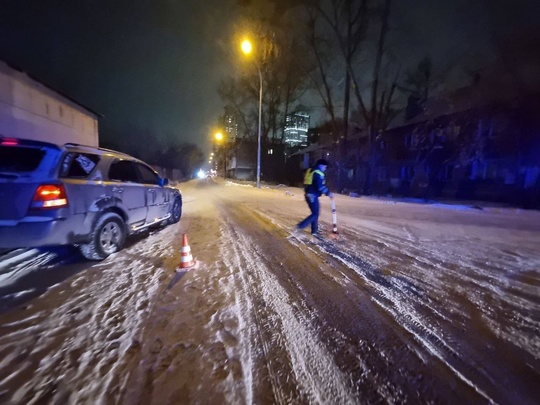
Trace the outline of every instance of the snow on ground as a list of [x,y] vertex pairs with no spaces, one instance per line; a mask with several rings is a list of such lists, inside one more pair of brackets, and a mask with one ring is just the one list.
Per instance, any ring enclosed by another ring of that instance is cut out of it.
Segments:
[[[299,318],[290,297],[276,278],[272,269],[266,267],[265,262],[258,252],[256,246],[251,245],[249,236],[237,231],[231,222],[226,222],[223,237],[224,246],[231,246],[232,250],[223,252],[223,260],[228,268],[239,278],[242,288],[236,289],[236,312],[243,325],[239,328],[242,346],[245,351],[241,356],[246,377],[245,386],[248,393],[253,379],[251,374],[255,347],[252,342],[260,339],[255,328],[248,327],[262,322],[257,316],[257,310],[252,308],[254,297],[250,296],[253,292],[255,285],[260,287],[255,291],[264,302],[266,309],[271,314],[265,319],[266,327],[272,329],[280,338],[280,345],[284,346],[291,359],[294,376],[300,389],[308,393],[309,402],[318,403],[351,403],[354,397],[349,388],[344,382],[346,379],[334,363],[326,348],[319,340],[317,334],[310,324],[311,313]],[[278,403],[289,403],[295,400],[279,389],[280,385],[276,381],[274,385],[274,393]],[[256,402],[249,394],[244,400],[248,403]],[[263,350],[269,352],[268,344],[262,344]],[[278,378],[271,373],[271,378]]]
[[[164,270],[159,265],[159,261],[170,255],[170,243],[162,244],[160,239],[167,236],[167,229],[151,236],[97,264],[90,263],[87,270],[64,282],[61,288],[51,288],[46,295],[54,304],[38,308],[30,303],[16,321],[2,323],[0,336],[1,372],[0,387],[6,387],[30,374],[33,378],[22,383],[12,395],[13,403],[31,403],[50,397],[69,399],[73,403],[106,403],[111,392],[119,391],[124,383],[120,372],[124,355],[136,342],[136,334],[152,300],[157,291]],[[31,249],[2,263],[1,270],[13,265],[13,273],[55,271],[43,266],[47,257],[54,254]],[[3,279],[13,283],[13,278],[4,273]],[[149,266],[146,257],[151,257],[155,265]]]
[[[531,380],[539,375],[540,353],[540,212],[498,207],[473,207],[463,204],[422,203],[375,198],[336,196],[340,240],[312,244],[303,239],[286,239],[292,227],[308,213],[301,189],[280,186],[255,189],[250,184],[229,182],[209,189],[193,182],[181,186],[184,193],[184,216],[179,226],[168,227],[131,241],[125,249],[100,263],[80,262],[70,250],[24,249],[0,256],[0,289],[6,297],[25,304],[0,316],[0,396],[8,394],[14,403],[50,400],[83,403],[123,402],[140,392],[140,402],[159,403],[166,398],[183,398],[180,394],[232,403],[251,403],[271,398],[273,402],[348,403],[357,401],[360,392],[373,401],[397,402],[419,398],[441,400],[442,393],[459,396],[465,390],[449,391],[426,381],[418,393],[404,391],[404,384],[418,376],[414,363],[422,368],[438,359],[437,374],[450,376],[453,384],[462,383],[479,395],[466,398],[498,403],[512,398],[526,402],[531,399]],[[174,274],[179,255],[179,230],[189,233],[193,254],[199,261],[198,269]],[[321,197],[321,229],[329,233],[332,222],[329,199]],[[28,301],[24,297],[37,295],[33,278],[41,276],[39,299]],[[374,329],[357,332],[354,322],[358,318]],[[193,387],[188,382],[209,381],[209,387]],[[343,314],[333,320],[332,304]],[[182,371],[188,357],[192,371]]]
[[[540,358],[540,212],[490,206],[482,209],[465,205],[439,204],[426,204],[366,198],[357,199],[337,196],[338,221],[343,237],[339,243],[322,243],[317,248],[360,275],[373,292],[372,298],[386,313],[390,315],[430,353],[446,365],[460,379],[488,401],[497,402],[484,388],[486,376],[478,372],[477,363],[494,363],[487,374],[492,381],[508,381],[503,360],[496,369],[497,360],[489,359],[500,354],[506,344],[525,358],[530,355],[532,376],[539,374],[536,365]],[[267,195],[268,204],[258,200],[258,207],[276,224],[290,229],[302,216],[291,219],[290,214],[292,202],[287,203],[287,212],[277,210],[276,198]],[[326,231],[331,229],[330,224],[328,200],[322,197],[323,221]],[[464,345],[461,329],[473,329],[479,336],[469,337],[472,343]],[[513,380],[515,390],[524,392],[523,401],[529,388],[517,378]],[[294,194],[289,191],[285,194],[301,201],[301,193]]]

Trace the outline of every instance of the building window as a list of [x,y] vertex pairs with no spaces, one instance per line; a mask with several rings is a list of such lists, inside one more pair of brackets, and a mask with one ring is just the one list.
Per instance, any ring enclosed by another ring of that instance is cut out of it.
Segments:
[[418,143],[418,135],[413,133],[409,134],[408,134],[405,139],[405,145],[408,147],[416,147]]
[[411,165],[407,166],[402,166],[401,171],[401,179],[404,180],[411,180],[414,175],[414,167]]
[[515,184],[516,180],[516,176],[514,172],[510,170],[507,169],[503,171],[504,184],[507,185],[511,185]]
[[386,167],[379,167],[378,170],[378,181],[385,181],[387,177],[387,172]]
[[479,160],[475,160],[472,164],[471,171],[470,179],[472,180],[479,179],[485,179],[486,177],[486,171],[487,167],[486,163]]
[[439,173],[439,176],[440,180],[445,181],[449,181],[453,180],[453,177],[454,165],[450,164],[447,164],[442,167]]
[[485,178],[488,179],[496,179],[497,177],[498,171],[498,167],[497,163],[492,162],[486,165]]

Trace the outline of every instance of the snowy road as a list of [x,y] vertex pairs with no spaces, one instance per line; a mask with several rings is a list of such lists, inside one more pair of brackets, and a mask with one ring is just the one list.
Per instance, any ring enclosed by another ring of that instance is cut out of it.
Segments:
[[[14,251],[0,257],[0,397],[1,403],[112,403],[133,404],[192,403],[476,403],[538,404],[540,373],[540,213],[508,209],[429,205],[336,196],[341,239],[312,243],[307,237],[289,238],[291,227],[308,212],[300,189],[280,187],[260,189],[210,180],[183,184],[184,214],[181,223],[133,238],[123,251],[99,263],[82,261],[72,248]],[[177,272],[183,232],[188,234],[191,249],[198,263],[195,269]],[[330,203],[322,198],[322,231],[331,231]]]

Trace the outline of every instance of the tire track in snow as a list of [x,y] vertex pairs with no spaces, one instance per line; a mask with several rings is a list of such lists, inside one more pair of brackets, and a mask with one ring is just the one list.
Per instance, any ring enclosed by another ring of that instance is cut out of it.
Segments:
[[[470,250],[471,240],[452,241],[450,247],[461,246],[458,251],[446,252],[445,241],[427,241],[414,243],[399,237],[380,232],[373,231],[376,240],[384,240],[392,250],[385,255],[387,264],[397,257],[395,252],[407,251],[412,263],[412,267],[404,262],[403,266],[409,269],[409,277],[414,278],[414,283],[424,286],[436,296],[440,302],[444,302],[446,311],[452,305],[452,316],[455,320],[456,313],[461,313],[462,317],[467,317],[462,308],[454,305],[454,297],[450,295],[454,290],[458,293],[464,295],[482,314],[492,333],[498,336],[528,352],[538,360],[540,343],[540,324],[534,314],[540,313],[540,301],[538,301],[538,288],[516,281],[510,282],[509,275],[528,269],[535,271],[540,263],[536,255],[516,261],[515,255],[505,254],[503,248],[485,244],[476,240],[474,252]],[[513,318],[503,329],[494,308],[505,308],[505,313],[517,313],[522,315]],[[500,258],[489,267],[481,262],[498,256]]]
[[[234,227],[233,223],[227,220],[224,231],[225,241],[233,241],[233,254],[223,255],[226,265],[233,268],[241,286],[237,293],[243,292],[244,297],[238,300],[240,307],[238,311],[240,316],[246,316],[247,320],[238,323],[245,325],[256,324],[257,331],[240,329],[241,341],[244,347],[244,357],[242,361],[244,372],[248,377],[245,384],[254,384],[254,376],[250,370],[254,365],[257,355],[251,346],[256,338],[263,351],[266,365],[270,378],[276,403],[289,403],[303,397],[309,402],[322,403],[354,403],[354,397],[346,383],[346,379],[334,362],[332,356],[318,338],[317,331],[313,329],[310,320],[312,316],[298,311],[299,306],[293,306],[292,299],[283,288],[266,263],[271,263],[274,258],[268,258],[256,249],[250,248],[251,244],[250,237]],[[285,350],[288,361],[289,373],[276,367],[278,360],[270,354],[276,350],[276,345]],[[299,393],[285,393],[282,388],[292,377],[295,381]],[[247,397],[247,403],[253,403],[253,398]],[[270,332],[272,341],[267,336]]]
[[65,263],[73,261],[80,258],[80,256],[74,257],[73,253],[69,247],[57,247],[49,249],[45,248],[39,249],[19,249],[11,252],[1,257],[0,268],[0,288],[8,286],[14,283],[19,279],[33,272],[39,271],[45,268],[49,268],[61,265]]
[[[319,244],[318,248],[326,254],[332,254],[342,263],[364,279],[374,292],[375,302],[421,345],[416,350],[410,342],[409,347],[422,359],[431,356],[438,358],[456,377],[483,397],[493,401],[508,398],[501,382],[509,380],[504,370],[512,361],[511,353],[502,362],[497,355],[497,349],[505,350],[506,344],[494,336],[507,334],[506,340],[512,345],[517,344],[534,355],[535,347],[540,335],[531,332],[539,329],[532,320],[536,318],[530,310],[531,301],[524,300],[497,287],[502,282],[492,270],[475,266],[473,261],[476,255],[489,257],[501,250],[490,245],[485,247],[479,240],[480,252],[471,250],[471,240],[458,238],[440,241],[413,237],[408,229],[399,231],[403,238],[391,231],[382,231],[371,226],[364,232],[355,229],[341,228],[345,237],[337,244],[325,243]],[[500,301],[494,308],[508,308],[509,314],[514,309],[524,317],[514,316],[523,327],[515,330],[512,337],[506,328],[500,328],[500,313],[494,312],[484,293],[491,290],[494,301]],[[485,332],[463,306],[462,297],[455,297],[455,291],[462,291],[465,298],[477,303],[479,314],[489,323],[492,334],[486,336]],[[517,390],[523,392],[522,399],[530,398],[530,385],[520,380],[530,374],[522,369],[516,369],[522,376],[511,378]],[[448,262],[453,256],[464,268],[453,266]],[[495,271],[504,270],[509,261],[503,261]],[[279,219],[271,221],[281,228],[286,228]],[[445,252],[445,242],[454,249]],[[516,261],[515,255],[505,255],[510,260]],[[518,349],[514,354],[524,356]],[[524,328],[528,328],[530,332],[523,334]],[[472,336],[465,331],[473,332]]]
[[160,277],[164,269],[154,267],[156,257],[168,256],[171,246],[162,242],[173,229],[169,227],[144,239],[77,275],[66,289],[49,291],[56,306],[31,312],[26,318],[16,323],[0,325],[0,355],[4,372],[0,372],[0,392],[10,396],[13,403],[63,402],[68,403],[106,403],[122,391],[128,375],[123,368],[133,347],[137,333],[154,296],[158,293]]
[[[395,375],[394,364],[399,362],[408,363],[408,354],[412,352],[414,356],[418,357],[418,352],[404,345],[411,344],[403,342],[400,333],[398,338],[385,338],[381,340],[380,334],[385,335],[389,325],[394,332],[395,324],[388,325],[381,317],[379,312],[374,312],[365,305],[360,298],[349,311],[357,311],[361,314],[359,318],[350,314],[353,318],[362,319],[362,328],[365,332],[355,336],[346,344],[346,339],[339,330],[325,330],[328,342],[336,341],[337,336],[343,336],[344,341],[336,346],[341,348],[334,354],[339,357],[345,353],[349,360],[345,366],[348,371],[350,380],[354,385],[362,400],[369,403],[382,400],[392,403],[398,403],[420,396],[418,392],[403,390],[404,380],[418,378],[400,370],[399,377]],[[371,286],[370,281],[363,277],[358,278],[358,272],[354,273],[355,277],[343,270],[351,267],[331,264],[329,268],[339,268],[340,278],[331,272],[323,271],[334,283],[341,286],[339,293],[346,297],[350,295],[355,296],[371,296],[373,289],[363,287],[364,283]],[[312,242],[308,237],[300,236],[287,239],[289,243],[296,247],[320,258],[323,268],[328,268],[328,258],[330,256],[323,246],[336,246],[340,243],[325,241]],[[380,272],[375,271],[367,262],[363,262],[363,266],[367,266],[370,277],[375,284],[381,283],[391,287],[392,281],[388,282]],[[256,212],[286,234],[290,231],[291,226],[287,226],[265,212]],[[321,317],[323,313],[317,313],[316,316],[324,325],[327,321]],[[337,303],[341,300],[335,296],[332,300]],[[354,365],[350,368],[352,357]],[[363,282],[358,284],[360,278]],[[415,286],[409,286],[410,290]]]
[[329,242],[325,241],[317,246],[324,252],[332,256],[363,278],[376,294],[372,298],[381,308],[395,319],[396,323],[408,332],[430,353],[437,358],[451,370],[462,381],[491,403],[495,403],[488,393],[475,382],[487,379],[493,383],[475,364],[470,364],[468,359],[464,358],[455,343],[443,330],[436,328],[429,318],[423,315],[416,307],[423,308],[432,311],[431,307],[422,301],[425,296],[420,289],[414,294],[410,294],[411,288],[402,288],[394,277],[384,275],[369,263],[356,256],[356,252],[349,252]]

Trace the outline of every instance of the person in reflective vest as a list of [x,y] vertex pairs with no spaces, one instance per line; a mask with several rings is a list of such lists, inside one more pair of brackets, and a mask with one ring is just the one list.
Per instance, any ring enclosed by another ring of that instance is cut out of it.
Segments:
[[319,197],[324,194],[333,199],[333,195],[325,184],[325,172],[328,166],[328,162],[324,159],[319,159],[312,168],[309,168],[306,172],[304,179],[304,185],[305,199],[311,212],[312,213],[296,225],[296,229],[299,230],[303,229],[310,225],[311,225],[311,234],[316,237],[320,236],[318,232],[318,223],[320,208]]

